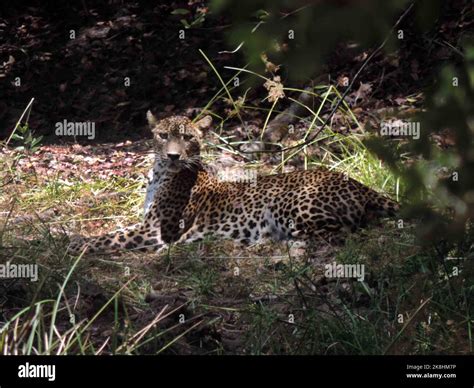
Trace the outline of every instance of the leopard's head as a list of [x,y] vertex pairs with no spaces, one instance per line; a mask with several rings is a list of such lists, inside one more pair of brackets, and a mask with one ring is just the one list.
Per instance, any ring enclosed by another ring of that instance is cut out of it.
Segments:
[[164,161],[169,172],[177,172],[184,168],[190,168],[200,162],[200,151],[203,134],[202,130],[210,127],[212,120],[211,116],[207,116],[194,123],[189,118],[182,116],[174,116],[159,120],[148,110],[147,118],[150,128],[153,134],[153,144],[154,150],[158,158]]

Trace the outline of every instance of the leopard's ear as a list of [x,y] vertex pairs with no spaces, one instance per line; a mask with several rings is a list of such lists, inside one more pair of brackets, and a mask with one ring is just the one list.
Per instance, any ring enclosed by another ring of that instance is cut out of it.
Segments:
[[158,121],[156,117],[154,116],[150,110],[148,110],[146,114],[147,119],[150,129],[153,129],[156,125]]
[[206,116],[196,122],[195,125],[196,125],[198,129],[203,130],[207,129],[211,126],[212,122],[212,118],[210,115],[206,115]]

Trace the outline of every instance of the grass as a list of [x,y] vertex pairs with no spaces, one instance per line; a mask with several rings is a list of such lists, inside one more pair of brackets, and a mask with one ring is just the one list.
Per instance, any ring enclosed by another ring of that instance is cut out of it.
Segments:
[[[4,185],[1,192],[0,262],[30,263],[39,265],[40,278],[36,284],[24,278],[1,288],[8,298],[0,308],[0,354],[447,354],[473,353],[472,323],[473,275],[472,260],[446,260],[447,256],[469,258],[473,235],[466,235],[458,246],[421,246],[416,239],[416,221],[405,221],[402,229],[394,220],[371,226],[352,235],[343,246],[310,248],[304,251],[286,243],[271,243],[242,249],[229,242],[212,240],[171,249],[160,256],[131,252],[115,255],[72,258],[64,253],[67,244],[62,231],[97,234],[137,222],[140,218],[144,182],[135,172],[113,179],[83,178],[80,171],[72,177],[59,170],[55,176],[46,176],[22,169],[15,160],[32,156],[27,152],[19,150],[12,154],[3,154],[0,163]],[[293,163],[308,168],[320,165],[339,170],[379,191],[401,198],[406,188],[362,143],[361,125],[344,103],[339,112],[343,120],[359,130],[345,135],[327,129],[303,152],[282,154],[272,165],[274,171],[280,171]],[[207,160],[211,161],[223,149],[228,149],[245,159],[235,146],[262,138],[226,139],[224,127],[230,119],[214,114],[220,130],[208,144]],[[265,108],[236,103],[230,82],[219,76],[222,88],[205,108],[211,111],[214,102],[224,98],[230,99],[243,121],[249,112],[262,111],[266,125],[277,107]],[[319,102],[310,121],[301,123],[303,138],[310,136],[326,103],[333,103],[339,94],[332,85],[319,85],[311,92]],[[342,279],[328,280],[324,275],[325,265],[333,262],[365,265],[366,276],[363,282]],[[45,217],[47,209],[56,209],[53,216]],[[285,88],[285,92],[300,93],[299,89]],[[260,168],[255,162],[245,167]],[[239,73],[249,74],[245,69],[236,69]]]

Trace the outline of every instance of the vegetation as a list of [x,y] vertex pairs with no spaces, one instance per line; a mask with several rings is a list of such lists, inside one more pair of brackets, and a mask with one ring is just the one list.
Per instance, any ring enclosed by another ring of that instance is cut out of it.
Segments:
[[[213,1],[213,12],[230,12],[238,4],[238,12],[232,13],[237,29],[229,32],[232,50],[244,40],[242,66],[214,59],[206,50],[200,50],[200,66],[207,65],[208,99],[199,103],[199,114],[212,113],[216,125],[206,138],[206,162],[219,164],[221,155],[232,155],[233,167],[254,170],[264,174],[321,166],[341,171],[367,185],[400,201],[404,206],[400,216],[371,225],[354,234],[341,246],[301,246],[296,243],[268,243],[241,249],[226,241],[211,240],[184,246],[174,246],[160,255],[127,252],[105,256],[75,257],[66,254],[69,234],[98,234],[138,222],[141,218],[146,172],[151,163],[150,140],[79,144],[52,144],[30,123],[36,107],[5,138],[0,149],[0,263],[38,264],[39,280],[15,279],[0,282],[0,354],[473,354],[474,247],[473,208],[473,129],[474,45],[468,39],[457,41],[450,51],[451,64],[444,68],[434,68],[429,76],[411,66],[412,78],[404,90],[387,86],[406,79],[404,63],[397,70],[393,63],[408,56],[406,40],[396,48],[392,39],[388,44],[392,51],[377,54],[351,92],[344,94],[360,56],[367,58],[373,46],[379,44],[407,3],[402,1],[374,2],[366,9],[356,4],[343,9],[325,4],[294,11],[283,2],[262,2],[255,5]],[[253,154],[246,151],[265,138],[267,128],[302,92],[312,97],[303,104],[307,115],[298,117],[277,147],[301,146],[285,151]],[[189,7],[169,11],[177,27],[194,32],[211,22],[206,10]],[[402,119],[421,123],[420,139],[380,137],[380,124]],[[326,277],[326,264],[364,264],[364,280]],[[274,53],[273,37],[281,37],[297,20],[297,34],[309,37],[298,46]],[[349,37],[360,44],[356,53],[349,49],[349,71],[333,49]],[[423,24],[423,39],[433,39],[450,19]],[[316,79],[314,75],[334,60],[331,71],[339,77]],[[409,37],[421,28],[411,20],[401,27]],[[251,14],[260,25],[253,33],[244,22]],[[418,1],[415,14],[427,16],[426,2]],[[314,81],[303,84],[293,81],[295,74]],[[273,99],[271,84],[284,94]],[[416,77],[431,87],[423,91]],[[335,18],[339,23],[316,23]]]

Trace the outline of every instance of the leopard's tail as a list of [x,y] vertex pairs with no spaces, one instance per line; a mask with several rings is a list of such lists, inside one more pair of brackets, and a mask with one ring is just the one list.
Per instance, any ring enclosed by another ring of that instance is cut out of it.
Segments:
[[379,217],[388,216],[392,216],[396,215],[400,208],[399,203],[383,195],[376,192],[377,191],[370,190],[368,193],[368,201],[365,206],[367,212]]

